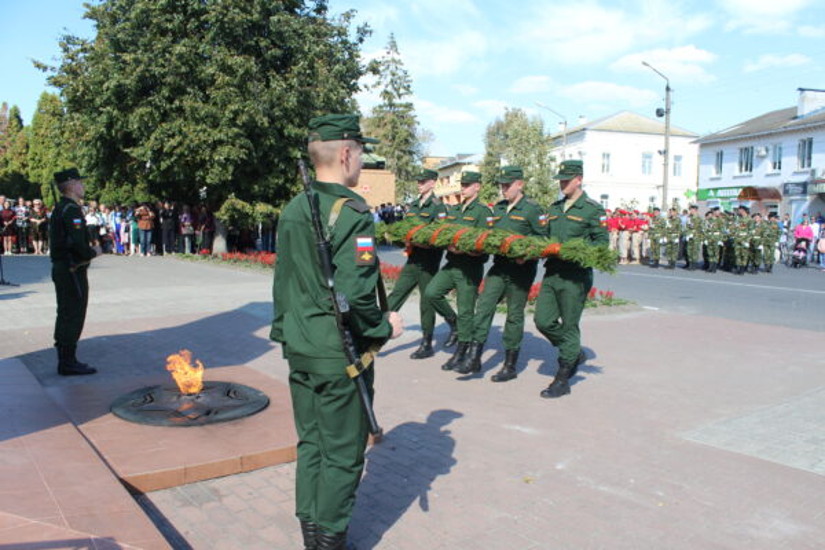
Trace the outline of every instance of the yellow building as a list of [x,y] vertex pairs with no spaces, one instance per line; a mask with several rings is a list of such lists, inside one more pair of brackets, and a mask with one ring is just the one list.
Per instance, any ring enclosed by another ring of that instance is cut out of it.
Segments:
[[434,168],[438,172],[439,176],[435,186],[435,194],[440,197],[449,204],[456,204],[460,202],[461,178],[462,172],[469,171],[480,171],[481,155],[460,154],[454,157],[450,157],[443,160]]

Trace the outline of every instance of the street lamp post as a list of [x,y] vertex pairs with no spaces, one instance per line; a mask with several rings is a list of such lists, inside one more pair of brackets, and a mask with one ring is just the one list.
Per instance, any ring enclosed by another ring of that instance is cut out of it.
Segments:
[[562,151],[562,160],[564,160],[564,156],[566,152],[567,138],[567,121],[565,117],[561,114],[547,106],[537,101],[535,104],[539,107],[545,109],[549,111],[557,116],[562,119],[562,132],[563,136]]
[[661,108],[657,109],[656,113],[658,117],[665,116],[664,168],[662,192],[662,209],[665,213],[668,208],[668,194],[669,162],[670,121],[671,105],[671,88],[669,84],[669,80],[665,75],[645,61],[641,61],[643,65],[648,67],[660,76],[666,81],[666,89],[665,108],[663,114]]

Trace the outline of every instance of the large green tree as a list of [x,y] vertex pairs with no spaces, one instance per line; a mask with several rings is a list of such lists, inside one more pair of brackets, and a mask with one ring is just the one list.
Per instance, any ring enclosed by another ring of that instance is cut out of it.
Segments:
[[104,193],[113,186],[180,200],[195,200],[205,192],[209,203],[218,204],[231,193],[242,199],[278,203],[290,197],[297,183],[295,160],[305,146],[307,120],[321,113],[355,111],[352,97],[365,70],[359,63],[359,48],[369,30],[365,27],[351,29],[352,11],[336,17],[328,15],[326,0],[104,0],[98,4],[87,4],[86,17],[96,23],[97,35],[89,40],[69,35],[61,38],[62,60],[49,81],[61,90],[75,134],[81,142],[79,162]]
[[57,171],[64,169],[73,164],[70,154],[72,147],[71,138],[67,134],[64,122],[65,118],[65,113],[62,102],[59,96],[53,93],[43,92],[40,97],[29,129],[28,174],[29,180],[38,185],[40,190],[40,194],[48,205],[53,205],[57,197],[53,184],[53,174]]
[[543,121],[538,117],[529,117],[524,110],[516,108],[508,108],[502,117],[488,125],[485,136],[485,154],[481,167],[482,177],[485,184],[483,199],[490,200],[497,196],[497,187],[493,183],[496,174],[502,164],[520,165],[523,169],[525,174],[525,193],[543,206],[547,206],[555,200],[558,194],[558,183],[552,179],[549,142],[544,134]]
[[396,198],[400,200],[410,193],[415,193],[414,177],[423,152],[423,144],[419,138],[428,134],[420,131],[412,100],[412,79],[404,68],[395,38],[391,34],[385,53],[375,64],[378,75],[375,87],[379,89],[380,103],[372,108],[370,115],[364,121],[364,126],[369,135],[380,139],[382,143],[375,145],[375,152],[386,159],[386,167],[396,176]]
[[28,140],[27,131],[25,127],[18,107],[13,105],[10,109],[5,101],[0,107],[0,193],[10,197],[22,196],[26,198],[31,198],[39,192],[32,189],[27,177],[27,162]]

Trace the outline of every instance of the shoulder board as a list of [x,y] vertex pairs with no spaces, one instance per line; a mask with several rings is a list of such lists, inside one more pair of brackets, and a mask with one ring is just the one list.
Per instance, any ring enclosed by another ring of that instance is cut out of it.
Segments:
[[592,205],[597,207],[602,208],[602,206],[600,203],[593,199],[589,197],[587,199],[586,197],[586,202]]
[[364,213],[370,211],[370,207],[365,202],[358,200],[354,199],[350,199],[344,204],[359,213]]

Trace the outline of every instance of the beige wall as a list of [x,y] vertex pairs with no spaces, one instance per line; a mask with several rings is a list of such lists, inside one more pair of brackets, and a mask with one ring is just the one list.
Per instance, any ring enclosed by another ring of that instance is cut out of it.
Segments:
[[461,177],[462,171],[479,171],[478,165],[470,164],[455,164],[438,170],[439,176],[435,186],[435,194],[450,204],[455,204],[460,202]]
[[363,169],[357,187],[353,190],[361,195],[370,207],[378,206],[383,203],[395,203],[395,176],[389,171],[385,170],[367,169]]

